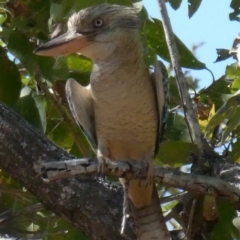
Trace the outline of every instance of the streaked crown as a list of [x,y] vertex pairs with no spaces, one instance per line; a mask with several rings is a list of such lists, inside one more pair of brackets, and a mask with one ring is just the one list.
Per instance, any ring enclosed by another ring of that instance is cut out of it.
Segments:
[[135,29],[139,28],[140,24],[140,18],[139,20],[137,9],[125,6],[105,4],[101,4],[99,5],[87,8],[76,13],[71,16],[68,22],[68,30],[74,30],[82,34],[86,33],[97,32],[106,30],[112,31],[116,29]]

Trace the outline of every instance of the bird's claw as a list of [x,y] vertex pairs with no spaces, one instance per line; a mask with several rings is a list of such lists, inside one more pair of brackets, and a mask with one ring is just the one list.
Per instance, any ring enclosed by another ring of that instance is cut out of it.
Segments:
[[152,185],[154,181],[153,182],[154,174],[153,173],[154,169],[152,164],[149,164],[149,166],[146,180],[147,184],[148,185]]
[[98,156],[98,171],[100,174],[104,174],[105,172],[105,168],[108,163],[109,161],[110,163],[110,159],[106,157],[102,156]]
[[[151,186],[154,182],[154,168],[152,163],[150,162],[146,162],[147,166],[146,165],[147,171],[147,175],[145,179],[144,180],[139,178],[138,181],[139,179],[139,186],[142,187],[148,187],[149,185]],[[143,160],[146,161],[146,159]]]

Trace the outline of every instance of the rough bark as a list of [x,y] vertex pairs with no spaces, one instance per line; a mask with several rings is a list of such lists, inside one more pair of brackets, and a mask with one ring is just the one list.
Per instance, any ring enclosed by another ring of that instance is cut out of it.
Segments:
[[110,183],[105,180],[100,181],[95,177],[85,176],[67,180],[68,179],[47,183],[42,178],[35,170],[37,165],[42,165],[43,162],[71,159],[74,158],[49,140],[40,132],[35,129],[26,122],[18,115],[2,104],[0,104],[0,168],[6,171],[14,178],[22,183],[28,190],[34,194],[45,207],[70,222],[77,228],[83,232],[92,239],[136,239],[131,227],[126,228],[126,236],[121,236],[119,232],[122,215],[122,192],[121,188]]

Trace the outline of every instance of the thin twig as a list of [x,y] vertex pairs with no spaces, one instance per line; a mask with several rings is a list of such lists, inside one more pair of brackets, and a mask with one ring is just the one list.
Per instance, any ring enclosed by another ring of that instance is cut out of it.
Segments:
[[1,223],[11,221],[11,220],[20,216],[27,215],[41,211],[45,209],[43,205],[41,203],[38,203],[31,205],[20,210],[16,212],[11,214],[2,220],[1,219]]
[[161,204],[170,202],[176,200],[180,200],[183,196],[187,194],[187,192],[181,192],[170,196],[164,197],[162,197],[160,198]]
[[48,134],[49,137],[58,127],[59,127],[62,122],[64,122],[64,119],[60,119],[59,121],[52,129]]
[[29,194],[26,198],[26,193],[22,194],[24,193],[20,190],[7,188],[1,186],[0,189],[0,193],[3,193],[11,195],[16,199],[17,198],[22,199],[20,200],[24,201],[28,203],[30,203],[33,201],[29,199],[31,198],[30,197]]
[[190,240],[191,238],[191,231],[193,220],[195,210],[197,201],[195,198],[192,203],[190,214],[189,218],[188,225],[186,233],[186,235]]

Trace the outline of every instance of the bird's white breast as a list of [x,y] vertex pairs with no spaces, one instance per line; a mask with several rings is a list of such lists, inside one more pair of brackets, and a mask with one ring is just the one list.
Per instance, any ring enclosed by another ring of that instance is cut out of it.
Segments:
[[144,157],[144,155],[154,151],[157,129],[157,108],[154,96],[153,88],[151,82],[148,70],[144,68],[144,66],[133,65],[133,67],[120,65],[116,67],[108,65],[102,66],[95,65],[92,72],[91,79],[91,85],[94,102],[94,108],[96,124],[96,131],[98,142],[104,141],[108,148],[111,159],[140,159]]

